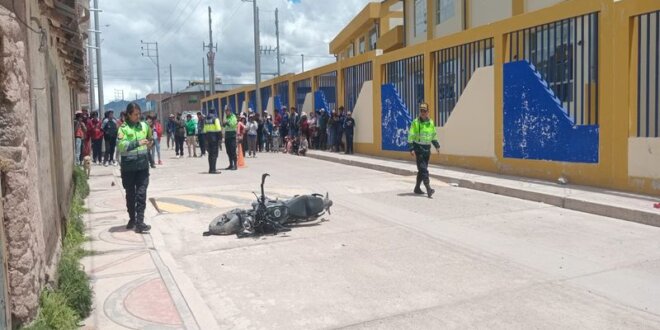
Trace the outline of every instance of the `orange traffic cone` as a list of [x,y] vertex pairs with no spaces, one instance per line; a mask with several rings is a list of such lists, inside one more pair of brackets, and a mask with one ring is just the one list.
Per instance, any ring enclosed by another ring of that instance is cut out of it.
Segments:
[[238,148],[237,162],[239,168],[243,168],[246,167],[244,158],[243,154],[242,145],[240,144],[239,143]]

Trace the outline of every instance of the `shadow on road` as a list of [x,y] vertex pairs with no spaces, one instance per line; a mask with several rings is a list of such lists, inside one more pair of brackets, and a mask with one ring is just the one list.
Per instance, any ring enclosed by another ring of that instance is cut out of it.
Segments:
[[422,194],[408,193],[399,193],[398,196],[405,197],[422,197],[426,198],[427,197],[426,194]]

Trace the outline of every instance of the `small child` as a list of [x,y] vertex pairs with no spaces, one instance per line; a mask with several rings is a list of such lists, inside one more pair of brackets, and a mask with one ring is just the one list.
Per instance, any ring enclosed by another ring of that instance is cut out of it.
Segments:
[[304,136],[301,135],[300,138],[300,142],[298,151],[298,155],[303,156],[305,156],[307,151],[309,147],[309,144],[307,140]]
[[293,144],[291,139],[287,136],[285,137],[284,138],[285,144],[284,151],[282,152],[287,153],[291,153],[291,152],[293,148]]

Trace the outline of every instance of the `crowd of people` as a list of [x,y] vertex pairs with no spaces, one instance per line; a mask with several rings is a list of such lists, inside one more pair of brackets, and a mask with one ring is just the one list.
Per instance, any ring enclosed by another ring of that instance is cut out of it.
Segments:
[[[165,129],[167,148],[174,146],[177,158],[184,157],[184,143],[187,144],[188,157],[198,157],[197,146],[200,150],[199,158],[207,155],[210,174],[220,173],[216,168],[218,153],[222,148],[223,134],[229,162],[228,170],[237,170],[237,152],[242,152],[244,156],[256,157],[257,152],[281,152],[304,156],[309,148],[353,154],[353,139],[356,123],[350,112],[346,112],[343,107],[329,113],[323,109],[309,114],[297,112],[296,107],[283,107],[275,113],[275,118],[265,113],[242,113],[237,117],[227,106],[224,116],[224,123],[213,113],[206,116],[199,112],[194,120],[192,114],[187,114],[184,121],[182,114],[170,115]],[[78,166],[91,154],[93,163],[106,166],[121,164],[122,185],[126,192],[126,202],[129,218],[126,228],[140,233],[149,231],[151,227],[144,223],[147,189],[149,182],[149,169],[162,164],[160,144],[164,129],[155,115],[142,116],[140,106],[131,102],[118,120],[114,118],[114,113],[110,111],[104,114],[104,119],[100,121],[97,111],[89,114],[85,111],[76,112],[74,125],[75,147],[75,162]],[[420,106],[420,116],[414,120],[409,130],[408,140],[410,153],[416,157],[418,172],[414,193],[432,196],[435,191],[431,188],[427,169],[432,145],[439,152],[439,145],[433,121],[429,117],[429,107],[423,102]],[[426,188],[426,193],[420,189],[422,182]],[[105,141],[105,154],[102,145]]]
[[341,107],[335,111],[329,112],[324,109],[309,113],[299,113],[295,107],[283,107],[272,116],[266,113],[243,113],[236,115],[227,106],[222,127],[218,117],[212,113],[206,116],[199,111],[194,119],[192,114],[171,114],[163,127],[155,114],[142,115],[140,107],[131,102],[116,120],[112,111],[105,112],[102,121],[97,112],[79,111],[75,113],[74,131],[75,141],[75,163],[80,166],[85,159],[91,159],[91,164],[110,166],[121,165],[122,184],[126,192],[126,199],[129,221],[126,228],[141,232],[149,231],[150,227],[144,223],[144,211],[146,204],[146,193],[149,182],[149,169],[163,164],[161,157],[161,138],[165,135],[167,149],[175,148],[176,158],[183,158],[186,144],[188,157],[208,157],[210,173],[219,173],[216,168],[218,153],[224,143],[229,160],[228,170],[237,170],[237,152],[242,152],[243,157],[256,157],[258,152],[279,152],[304,156],[310,148],[352,154],[355,119]]
[[[350,112],[346,112],[343,107],[330,112],[323,109],[309,113],[298,113],[296,107],[283,107],[272,116],[265,113],[260,114],[251,112],[239,114],[236,130],[236,143],[242,147],[243,157],[256,157],[258,152],[280,152],[304,156],[309,149],[322,150],[352,154],[355,120]],[[126,113],[122,112],[117,120],[112,111],[105,112],[104,118],[100,121],[98,112],[78,111],[75,115],[74,133],[76,140],[75,161],[77,165],[81,164],[85,156],[90,156],[93,164],[108,166],[117,166],[120,159],[116,148],[118,128],[126,121]],[[141,117],[153,131],[154,143],[149,149],[149,163],[152,168],[162,164],[160,140],[165,133],[167,149],[175,148],[176,158],[184,157],[186,149],[188,157],[206,157],[206,135],[204,131],[205,116],[199,111],[194,118],[192,114],[171,114],[163,127],[154,114]],[[218,149],[222,150],[223,135],[219,134]]]
[[281,152],[298,155],[305,155],[308,149],[324,150],[332,152],[344,152],[348,154],[353,154],[353,137],[356,123],[350,112],[346,112],[342,106],[336,111],[329,112],[323,109],[308,114],[304,112],[300,113],[293,106],[289,109],[283,107],[272,116],[267,114],[249,113],[241,113],[237,131],[238,143],[243,145],[242,151],[248,156],[255,157],[257,152]]
[[[114,119],[114,112],[106,112],[103,120],[100,120],[98,112],[77,111],[75,114],[74,131],[75,143],[75,150],[74,161],[77,165],[81,165],[85,157],[90,156],[93,164],[103,165],[107,166],[112,165],[117,165],[116,145],[118,130],[125,119],[123,112],[120,120]],[[105,152],[103,147],[105,141]]]

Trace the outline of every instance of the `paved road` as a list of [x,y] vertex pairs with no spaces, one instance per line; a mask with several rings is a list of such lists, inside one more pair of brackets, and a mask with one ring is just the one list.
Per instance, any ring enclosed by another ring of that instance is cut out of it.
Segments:
[[[248,168],[216,175],[205,175],[206,159],[166,159],[166,165],[152,172],[149,196],[155,199],[162,213],[150,206],[154,231],[146,239],[163,262],[159,269],[168,271],[165,281],[186,328],[305,328],[526,328],[660,329],[660,228],[651,227],[433,182],[437,192],[433,199],[411,195],[414,177],[404,177],[305,158],[276,154],[261,154],[255,159],[247,159]],[[331,216],[317,225],[296,228],[285,235],[238,239],[234,236],[201,237],[211,219],[226,210],[250,203],[252,191],[258,191],[261,172],[271,173],[266,190],[280,197],[313,192],[329,193],[335,204]],[[219,162],[226,165],[225,156]]]

